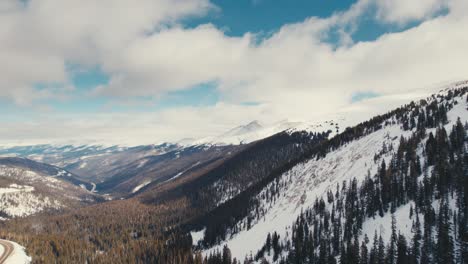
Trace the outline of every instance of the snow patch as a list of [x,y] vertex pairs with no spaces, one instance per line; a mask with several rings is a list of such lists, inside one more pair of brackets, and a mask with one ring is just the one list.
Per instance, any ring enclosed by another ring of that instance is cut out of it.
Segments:
[[137,186],[133,189],[132,193],[136,193],[137,192],[144,187],[151,183],[151,181],[145,181],[145,182]]
[[199,231],[194,231],[190,232],[192,238],[192,242],[194,246],[197,246],[201,240],[203,240],[205,233],[206,228],[205,230],[205,228]]
[[179,177],[189,170],[199,165],[200,164],[201,164],[200,160],[199,162],[197,162],[193,164],[188,168],[178,173],[172,177],[168,179],[163,182],[164,183],[175,180],[175,179]]

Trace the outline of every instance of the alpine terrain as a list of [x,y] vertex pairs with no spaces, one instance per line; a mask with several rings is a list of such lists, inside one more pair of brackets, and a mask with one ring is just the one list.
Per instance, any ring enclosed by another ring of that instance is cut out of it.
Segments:
[[34,263],[64,262],[117,263],[422,263],[465,263],[467,255],[468,103],[468,82],[459,82],[443,89],[429,97],[408,103],[359,123],[342,129],[354,119],[350,116],[317,124],[284,121],[265,127],[256,122],[237,127],[219,136],[188,142],[132,147],[62,146],[28,146],[3,148],[0,160],[1,237],[22,244]]
[[293,1],[247,0],[0,0],[0,264],[468,264],[468,0],[297,0]]

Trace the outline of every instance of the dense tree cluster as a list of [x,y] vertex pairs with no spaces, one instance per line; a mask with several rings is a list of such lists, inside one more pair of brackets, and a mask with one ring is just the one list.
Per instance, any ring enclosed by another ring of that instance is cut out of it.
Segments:
[[188,210],[186,201],[182,200],[160,206],[153,206],[145,205],[135,200],[119,200],[78,209],[65,214],[51,215],[44,214],[22,219],[16,219],[3,223],[0,229],[0,237],[18,242],[26,247],[28,255],[32,257],[34,263],[191,263],[193,256],[191,235],[180,232],[177,226],[186,219]]

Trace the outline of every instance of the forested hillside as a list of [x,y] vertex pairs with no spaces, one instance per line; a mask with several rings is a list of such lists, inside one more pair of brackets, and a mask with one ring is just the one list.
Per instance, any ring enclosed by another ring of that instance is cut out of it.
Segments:
[[[467,203],[468,174],[467,139],[468,121],[466,86],[455,90],[449,90],[417,103],[412,103],[349,129],[315,148],[310,160],[294,167],[263,190],[258,197],[262,202],[245,218],[238,222],[235,229],[218,229],[219,236],[228,238],[226,243],[238,258],[243,255],[252,260],[285,263],[467,263]],[[218,246],[218,252],[209,249],[206,254],[215,258],[220,256],[222,246]],[[202,241],[201,245],[210,245],[212,235],[208,232]]]

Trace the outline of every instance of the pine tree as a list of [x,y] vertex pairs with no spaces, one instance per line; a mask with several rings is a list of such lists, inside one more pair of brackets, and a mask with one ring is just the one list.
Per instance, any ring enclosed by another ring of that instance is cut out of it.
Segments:
[[404,236],[400,234],[398,235],[397,250],[397,254],[396,263],[399,264],[409,264],[408,249],[407,242],[405,236]]
[[370,254],[369,255],[369,264],[378,264],[378,252],[379,242],[377,234],[377,231],[375,231],[373,241],[373,243]]
[[425,214],[424,228],[424,232],[422,248],[421,253],[421,261],[419,262],[426,264],[432,264],[433,262],[432,254],[433,248],[432,232],[432,228],[430,224],[427,220],[427,218]]
[[270,233],[268,233],[265,245],[266,247],[266,248],[268,255],[271,249],[271,237]]
[[411,264],[415,264],[419,263],[420,255],[420,241],[422,237],[421,233],[421,229],[418,212],[416,212],[416,220],[413,224],[412,230],[414,234],[413,236],[411,248],[411,257],[412,255]]
[[361,245],[361,249],[359,261],[360,264],[367,264],[369,263],[368,254],[368,249],[365,241],[362,241]]
[[222,258],[222,264],[231,264],[232,257],[230,249],[226,246],[228,245],[224,245],[223,249]]
[[279,243],[279,235],[275,232],[273,233],[272,240],[272,245],[274,254],[273,255],[273,259],[275,262],[278,258],[281,250]]
[[390,242],[388,246],[387,257],[387,264],[395,264],[396,260],[397,248],[397,239],[398,239],[396,231],[396,219],[394,214],[392,214],[391,219],[392,217],[391,224],[391,235]]
[[378,249],[377,254],[377,263],[380,264],[384,264],[385,262],[386,257],[385,254],[385,245],[383,239],[381,235],[379,235]]
[[443,263],[450,264],[454,263],[454,256],[453,249],[454,251],[453,239],[451,235],[451,230],[449,212],[448,202],[445,196],[441,201],[439,212],[438,220],[436,254],[436,259],[438,263]]

